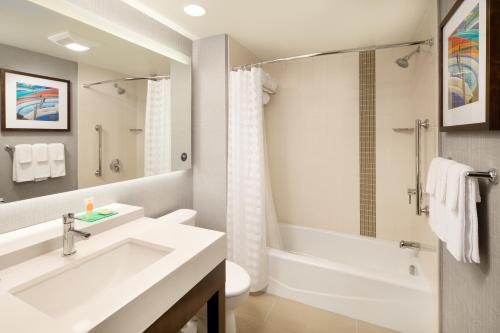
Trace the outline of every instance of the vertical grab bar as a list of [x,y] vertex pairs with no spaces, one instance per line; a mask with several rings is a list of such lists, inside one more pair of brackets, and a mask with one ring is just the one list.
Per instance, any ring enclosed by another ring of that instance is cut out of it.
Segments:
[[98,133],[98,170],[95,171],[95,176],[100,177],[102,174],[102,125],[97,124],[96,126],[95,124],[95,129]]
[[416,185],[414,192],[416,196],[416,215],[420,216],[423,214],[428,215],[429,210],[427,206],[422,207],[423,194],[421,182],[421,128],[427,129],[430,125],[430,121],[427,119],[424,120],[416,119],[415,124],[415,159],[416,179],[415,177]]

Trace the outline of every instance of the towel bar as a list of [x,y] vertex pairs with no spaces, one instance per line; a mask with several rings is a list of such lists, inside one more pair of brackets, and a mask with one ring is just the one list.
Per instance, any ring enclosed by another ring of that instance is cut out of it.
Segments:
[[5,151],[12,152],[15,150],[15,147],[11,145],[7,144],[4,146]]
[[498,170],[493,168],[491,169],[490,169],[486,172],[468,171],[466,174],[467,177],[481,178],[485,178],[489,180],[490,183],[494,184],[498,184]]

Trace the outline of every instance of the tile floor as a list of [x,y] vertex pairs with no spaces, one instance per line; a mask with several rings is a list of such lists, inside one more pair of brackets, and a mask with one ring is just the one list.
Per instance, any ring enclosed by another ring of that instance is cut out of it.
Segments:
[[250,296],[247,301],[238,308],[236,312],[236,321],[238,333],[394,333],[394,331],[380,327],[361,321],[319,309],[283,298],[269,294],[264,294],[257,296]]

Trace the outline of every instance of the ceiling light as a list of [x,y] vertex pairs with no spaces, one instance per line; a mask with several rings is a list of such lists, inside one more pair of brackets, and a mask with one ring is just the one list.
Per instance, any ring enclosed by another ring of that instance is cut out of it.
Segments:
[[191,4],[184,7],[184,11],[187,15],[197,17],[202,16],[206,14],[206,11],[202,6],[194,4]]
[[98,44],[85,39],[77,35],[71,33],[67,31],[55,34],[48,37],[49,40],[56,44],[67,48],[73,51],[82,52],[89,50],[92,47],[98,46]]
[[79,52],[83,52],[89,50],[90,48],[84,45],[82,45],[74,42],[72,43],[66,44],[65,47],[71,50]]

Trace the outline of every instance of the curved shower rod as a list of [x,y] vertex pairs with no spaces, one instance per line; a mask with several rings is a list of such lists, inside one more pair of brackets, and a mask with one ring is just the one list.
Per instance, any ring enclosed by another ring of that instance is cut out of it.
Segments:
[[147,80],[155,80],[166,79],[170,79],[170,75],[156,75],[158,76],[142,77],[130,77],[115,79],[100,81],[91,83],[83,84],[83,87],[88,88],[92,86],[105,84],[110,83],[114,83],[126,81]]
[[256,63],[242,65],[233,67],[232,70],[246,69],[246,68],[268,64],[286,61],[315,57],[329,55],[345,53],[359,52],[368,51],[398,47],[401,47],[417,45],[424,45],[433,46],[434,42],[434,38],[428,38],[430,39],[415,41],[382,45],[357,48],[343,49],[324,52],[313,53],[309,54],[287,57],[264,61]]

